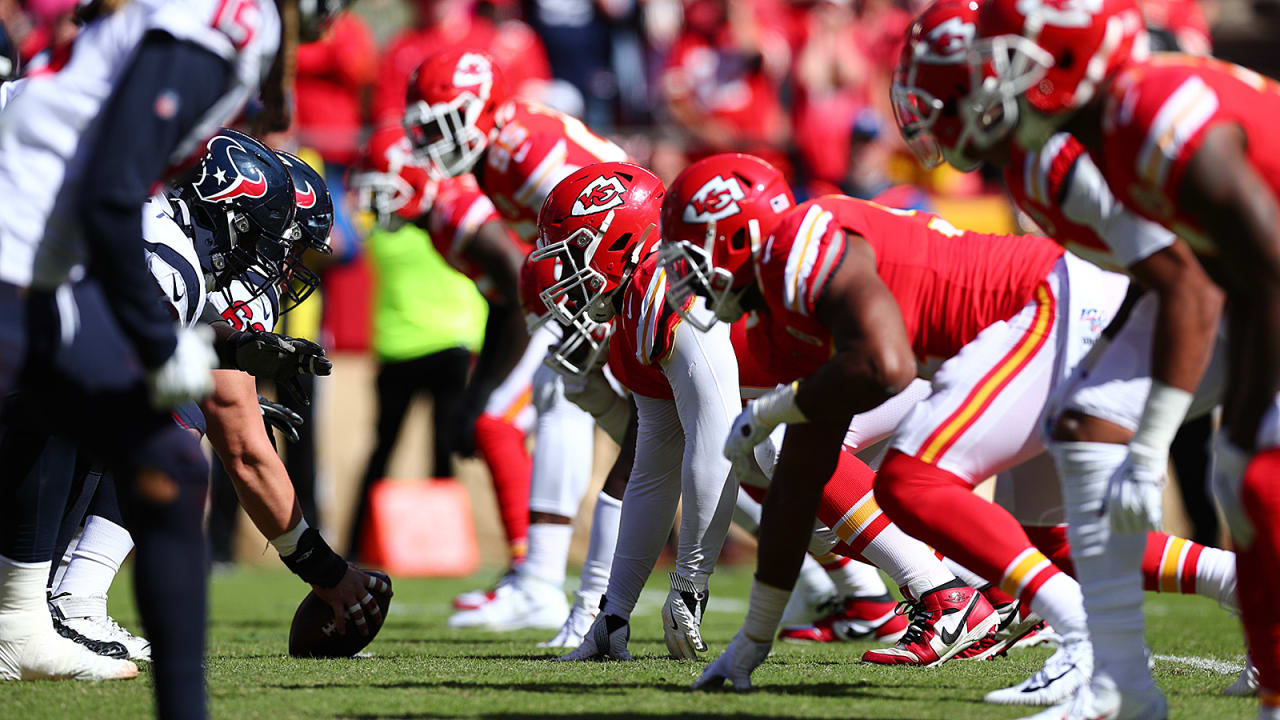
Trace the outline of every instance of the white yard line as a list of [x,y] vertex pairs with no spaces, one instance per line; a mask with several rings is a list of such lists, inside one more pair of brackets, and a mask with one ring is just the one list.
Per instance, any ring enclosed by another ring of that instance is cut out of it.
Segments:
[[1189,666],[1196,669],[1223,675],[1237,675],[1243,668],[1243,658],[1237,661],[1226,661],[1204,657],[1167,655],[1154,655],[1154,660]]

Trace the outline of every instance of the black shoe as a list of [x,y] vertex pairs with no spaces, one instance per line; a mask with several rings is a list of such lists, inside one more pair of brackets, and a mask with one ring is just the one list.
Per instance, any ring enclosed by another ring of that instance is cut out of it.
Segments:
[[114,641],[106,641],[91,639],[68,626],[54,613],[52,619],[54,628],[59,635],[83,646],[96,654],[110,658],[124,660],[128,659],[128,650],[122,643]]

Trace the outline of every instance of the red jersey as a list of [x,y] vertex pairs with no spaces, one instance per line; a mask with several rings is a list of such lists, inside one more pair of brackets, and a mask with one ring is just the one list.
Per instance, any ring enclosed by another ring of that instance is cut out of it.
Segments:
[[527,242],[532,243],[536,236],[537,215],[546,196],[561,179],[581,167],[601,162],[630,160],[622,148],[590,131],[582,122],[564,113],[523,100],[512,100],[499,107],[495,115],[495,126],[483,163],[475,172],[479,185],[511,228]]
[[843,196],[829,196],[804,203],[786,212],[755,259],[757,277],[769,309],[767,335],[791,354],[770,353],[775,370],[789,370],[796,378],[811,372],[834,352],[830,332],[814,314],[832,273],[843,258],[849,233],[861,236],[874,251],[876,271],[898,303],[914,353],[923,365],[933,358],[949,358],[991,324],[1009,318],[1021,310],[1064,252],[1054,241],[1036,236],[1002,236],[960,231],[939,217],[924,213],[886,208],[873,203]]
[[[671,388],[660,364],[668,358],[673,348],[675,332],[682,319],[678,311],[667,303],[665,271],[658,265],[658,252],[652,252],[640,262],[624,292],[620,313],[615,317],[616,329],[610,341],[608,365],[615,377],[632,392],[649,397],[664,399],[674,399]],[[772,377],[752,356],[749,350],[744,320],[732,325],[730,335],[738,361],[740,391],[743,399],[757,396],[782,381]]]
[[1188,163],[1203,142],[1207,129],[1225,123],[1242,127],[1247,139],[1247,158],[1274,193],[1280,194],[1280,137],[1270,124],[1280,115],[1280,85],[1250,70],[1216,60],[1175,54],[1156,54],[1147,62],[1135,64],[1121,72],[1108,88],[1103,115],[1103,155],[1098,162],[1117,198],[1134,210],[1182,235],[1199,253],[1217,253],[1201,227],[1179,207],[1178,193]]
[[[447,179],[439,183],[439,189],[431,211],[428,215],[428,228],[434,246],[450,265],[474,281],[478,289],[487,297],[492,297],[494,290],[492,282],[481,269],[466,259],[466,248],[480,228],[487,223],[501,220],[494,206],[477,186],[472,176],[466,175],[457,178]],[[519,246],[522,254],[527,254],[530,248],[516,236],[508,230],[507,234],[512,243]]]
[[1003,177],[1012,200],[1017,207],[1031,217],[1046,234],[1064,246],[1075,245],[1093,251],[1109,253],[1109,247],[1092,227],[1067,217],[1061,206],[1061,201],[1066,193],[1069,179],[1073,169],[1082,156],[1087,156],[1086,149],[1068,133],[1057,133],[1036,153],[1028,152],[1015,143],[1011,144],[1010,163],[1004,168]]

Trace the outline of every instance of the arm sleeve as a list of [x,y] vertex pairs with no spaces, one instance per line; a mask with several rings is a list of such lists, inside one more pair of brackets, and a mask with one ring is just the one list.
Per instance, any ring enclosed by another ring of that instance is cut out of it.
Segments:
[[[157,31],[143,38],[139,51],[119,82],[116,93],[105,107],[95,146],[89,153],[80,213],[91,255],[90,272],[99,280],[110,299],[113,312],[146,368],[157,368],[172,354],[176,341],[171,318],[156,298],[154,285],[143,261],[140,210],[153,184],[161,178],[173,150],[226,90],[231,73],[228,63],[211,52]],[[175,102],[158,102],[163,97]]]
[[697,585],[703,585],[715,565],[731,519],[738,490],[736,482],[729,477],[730,464],[723,454],[723,446],[733,420],[741,410],[737,364],[727,324],[719,323],[705,334],[684,323],[676,327],[674,347],[662,367],[672,389],[685,439],[682,470],[682,498],[684,507],[676,572]]
[[1127,208],[1113,196],[1104,177],[1088,155],[1081,154],[1072,167],[1062,190],[1061,209],[1067,219],[1092,228],[1112,251],[1122,266],[1129,267],[1173,243],[1174,235],[1162,226],[1140,217]]

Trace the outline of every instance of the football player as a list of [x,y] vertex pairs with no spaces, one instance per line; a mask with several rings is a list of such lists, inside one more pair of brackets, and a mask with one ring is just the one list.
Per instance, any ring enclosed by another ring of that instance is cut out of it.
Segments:
[[[683,494],[685,511],[676,568],[663,614],[667,645],[672,657],[689,660],[705,649],[698,627],[707,601],[707,582],[729,521],[721,515],[733,512],[737,484],[724,478],[723,459],[704,457],[726,394],[753,396],[769,382],[748,353],[742,326],[711,335],[698,331],[704,322],[681,320],[706,312],[700,309],[677,310],[665,300],[665,274],[658,266],[655,231],[663,190],[661,182],[645,169],[625,163],[602,163],[576,170],[551,192],[540,217],[540,248],[531,255],[536,264],[555,264],[564,269],[541,293],[547,308],[570,329],[568,337],[602,350],[603,342],[589,339],[593,323],[611,321],[618,327],[607,339],[610,369],[634,394],[639,422],[623,457],[634,458],[624,500],[618,547],[602,612],[571,660],[611,657],[628,660],[629,615],[668,532],[675,504]],[[921,591],[956,580],[928,549],[891,526],[871,499],[871,472],[850,454],[829,484],[817,517],[824,523],[811,546],[819,556],[831,552],[874,561],[905,586]],[[875,616],[849,619],[867,635],[895,623],[893,603],[885,598]],[[766,453],[747,475],[747,483],[766,487],[773,462]],[[851,428],[851,446],[865,445],[870,425]],[[989,626],[995,626],[995,613],[986,605]],[[750,529],[755,524],[748,509],[743,520]],[[987,626],[964,646],[991,630]]]
[[[377,130],[371,138],[364,170],[354,178],[364,205],[390,226],[409,221],[427,229],[439,253],[454,267],[472,279],[490,303],[490,320],[472,386],[482,387],[500,381],[490,392],[473,388],[473,398],[488,392],[488,407],[477,421],[476,434],[499,490],[500,510],[510,539],[522,536],[517,527],[528,527],[528,556],[492,590],[465,594],[454,600],[459,612],[449,619],[452,627],[477,627],[504,631],[525,628],[560,629],[571,614],[581,626],[583,613],[593,617],[593,592],[579,593],[572,610],[566,603],[562,589],[572,531],[571,523],[590,479],[592,416],[566,401],[563,381],[541,362],[557,336],[555,326],[526,326],[519,303],[518,274],[529,247],[507,227],[470,175],[435,180],[398,126]],[[533,430],[537,439],[531,463],[524,447],[525,431]],[[523,498],[504,493],[523,487]],[[527,485],[513,486],[522,476]],[[607,502],[597,512],[609,513]],[[510,448],[495,441],[510,440]]]
[[[592,132],[576,118],[528,101],[509,98],[498,67],[486,53],[456,48],[429,57],[412,73],[407,91],[404,126],[415,149],[425,157],[436,176],[454,178],[470,173],[500,215],[527,245],[534,242],[538,212],[551,188],[574,169],[594,162],[627,160],[624,150]],[[486,408],[477,432],[489,425],[493,430],[476,434],[477,447],[490,461],[510,538],[523,538],[529,472],[517,476],[496,460],[516,454],[523,436],[513,433],[499,433],[500,426],[486,421],[495,416]],[[485,382],[475,382],[470,405],[479,413],[488,389]],[[584,431],[570,446],[589,447],[589,436]],[[536,364],[543,358],[543,347],[526,350]],[[545,516],[546,521],[565,516],[562,508]],[[566,546],[568,534],[562,529],[554,529]],[[492,372],[488,385],[502,378],[499,373]],[[502,399],[501,395],[490,399],[490,406]],[[490,447],[478,448],[483,439]]]
[[[1280,617],[1272,601],[1280,558],[1280,533],[1275,529],[1280,498],[1268,476],[1278,454],[1276,394],[1280,340],[1280,251],[1274,231],[1280,183],[1263,118],[1280,105],[1280,89],[1249,70],[1207,59],[1176,55],[1147,56],[1142,14],[1134,2],[1110,0],[1094,4],[988,3],[979,10],[976,41],[969,57],[976,82],[965,104],[976,145],[992,145],[1013,134],[1023,146],[1039,149],[1058,129],[1072,134],[1093,157],[1115,196],[1128,207],[1184,237],[1229,299],[1223,426],[1215,443],[1215,491],[1225,510],[1238,549],[1242,610],[1251,655],[1259,670],[1260,717],[1280,717]],[[1167,704],[1143,666],[1132,665],[1143,654],[1140,604],[1134,576],[1137,531],[1160,521],[1160,491],[1169,440],[1196,400],[1210,347],[1174,345],[1149,312],[1133,314],[1083,380],[1070,388],[1054,431],[1062,473],[1110,483],[1093,505],[1106,509],[1110,522],[1090,527],[1099,558],[1089,617],[1104,641],[1092,686],[1054,716],[1158,717]],[[1162,350],[1150,366],[1132,364],[1134,353],[1144,360],[1153,346]],[[1164,355],[1187,359],[1171,367]]]

